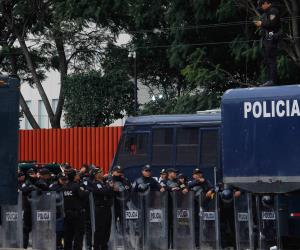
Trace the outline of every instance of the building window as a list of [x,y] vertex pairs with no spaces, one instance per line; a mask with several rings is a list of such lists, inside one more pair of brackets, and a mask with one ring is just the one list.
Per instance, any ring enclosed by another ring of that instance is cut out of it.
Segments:
[[[32,128],[25,114],[24,113],[25,119],[25,129],[27,130],[32,129]],[[32,105],[32,101],[28,100],[30,101],[26,101],[26,103],[29,109],[31,110]]]
[[58,99],[52,99],[52,109],[55,114],[58,104]]
[[41,129],[42,128],[49,128],[49,121],[46,109],[44,104],[42,100],[39,100],[38,103],[38,123]]

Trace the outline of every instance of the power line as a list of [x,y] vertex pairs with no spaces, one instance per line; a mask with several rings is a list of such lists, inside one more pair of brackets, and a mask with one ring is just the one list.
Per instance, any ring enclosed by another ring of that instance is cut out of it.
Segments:
[[[160,30],[164,31],[173,30],[181,30],[200,29],[210,28],[219,27],[223,27],[238,26],[250,24],[253,25],[253,21],[238,21],[234,22],[226,22],[220,23],[208,24],[189,26],[181,26],[166,28],[159,29],[159,28],[148,29],[146,30],[132,30],[127,32],[130,33],[155,33],[155,30],[157,29],[157,33]],[[289,17],[281,18],[281,21],[287,21],[295,19],[297,20],[300,19],[300,16],[296,16],[294,17]]]
[[[220,45],[235,44],[233,43],[240,44],[254,42],[259,42],[262,40],[258,39],[253,39],[251,40],[229,41],[212,42],[194,43],[189,43],[171,44],[161,45],[143,46],[139,46],[135,47],[135,50],[144,49],[149,49],[170,48],[179,47],[198,46],[205,46]],[[97,53],[101,53],[107,51],[107,49],[105,48],[95,50],[83,49],[76,50],[68,49],[62,52],[77,52],[75,53],[82,52]],[[22,53],[8,53],[6,54],[13,55],[22,55]],[[128,50],[130,49],[124,47],[120,47],[118,49],[124,50]],[[300,37],[292,37],[293,40],[297,40],[300,39]],[[58,50],[56,50],[56,52],[61,52]],[[283,39],[286,40],[291,40],[289,39]]]
[[[226,22],[220,23],[208,24],[189,26],[181,26],[166,28],[158,28],[137,30],[121,31],[117,33],[119,35],[124,34],[128,35],[132,34],[153,33],[159,33],[163,31],[182,30],[188,30],[201,29],[212,28],[225,27],[223,28],[235,26],[249,25],[253,25],[253,21],[238,21],[236,22]],[[71,35],[67,36],[63,35],[65,36],[57,36],[51,37],[52,39],[59,38],[75,38],[79,39],[83,37]],[[300,16],[296,16],[294,17],[289,17],[281,18],[282,21],[300,20]],[[41,41],[44,39],[47,41],[45,38],[28,38],[20,41]],[[100,33],[99,35],[110,35],[110,33],[108,32],[103,32],[102,34]],[[2,42],[8,42],[5,40],[0,40],[0,44]],[[95,30],[95,32],[98,32],[102,30],[100,30]],[[86,33],[81,36],[86,36]]]

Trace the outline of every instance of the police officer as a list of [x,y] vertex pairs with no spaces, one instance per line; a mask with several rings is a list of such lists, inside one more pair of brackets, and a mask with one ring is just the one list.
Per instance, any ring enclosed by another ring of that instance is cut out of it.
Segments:
[[83,189],[79,184],[74,181],[76,175],[76,171],[72,169],[68,171],[67,176],[68,176],[68,180],[67,184],[63,187],[64,207],[65,216],[64,225],[64,244],[65,242],[64,249],[67,250],[81,250],[83,245],[84,223],[84,218],[85,214],[83,200],[88,196],[88,192]]
[[167,168],[168,179],[166,184],[168,192],[169,191],[176,191],[180,190],[178,183],[177,176],[178,170],[177,170],[173,168],[169,168],[168,170]]
[[281,24],[280,23],[280,14],[278,9],[273,6],[271,0],[258,0],[259,7],[264,13],[262,16],[261,20],[254,22],[257,27],[262,29],[263,33],[263,44],[265,64],[266,64],[268,73],[268,81],[262,86],[270,86],[278,84],[277,63],[278,42],[279,40]]
[[220,195],[220,200],[221,200],[219,209],[220,213],[221,240],[221,244],[222,248],[227,248],[231,247],[236,248],[235,233],[234,209],[234,197],[239,197],[241,194],[240,190],[234,189],[223,183],[219,183],[216,188],[216,192],[219,197]]
[[199,245],[199,232],[200,228],[198,216],[199,216],[199,212],[200,208],[199,199],[201,196],[202,207],[205,207],[208,203],[213,197],[214,192],[214,188],[209,181],[205,179],[202,171],[198,168],[197,168],[193,170],[192,175],[193,180],[188,183],[188,186],[189,190],[193,191],[195,195],[194,210],[194,214],[195,218],[197,218],[195,221],[195,243],[197,248]]
[[68,178],[65,173],[62,173],[62,172],[57,175],[57,180],[56,182],[52,182],[49,186],[49,190],[52,191],[60,192],[64,190],[63,189],[64,185],[66,185]]
[[[22,203],[24,212],[23,221],[24,219],[23,228],[23,248],[27,249],[28,246],[29,234],[31,230],[31,213],[30,204],[27,197],[31,190],[25,190],[28,189],[28,188],[26,184],[26,176],[24,172],[23,171],[19,171],[18,174],[18,191],[22,191]],[[30,215],[28,219],[28,217],[29,213]],[[26,212],[24,211],[27,210]],[[29,221],[30,219],[30,223]]]
[[89,187],[89,189],[93,194],[95,210],[95,222],[94,245],[94,250],[108,250],[108,242],[110,237],[111,221],[112,219],[111,208],[113,201],[113,182],[105,182],[103,177],[103,173],[101,169],[97,168],[92,170],[91,175],[92,181]]
[[137,192],[153,191],[159,191],[164,192],[165,190],[165,188],[160,185],[157,180],[152,177],[151,168],[151,166],[149,165],[145,165],[142,169],[141,173],[141,177],[140,177],[137,179],[135,181],[133,185],[133,190]]
[[35,183],[38,179],[37,174],[35,169],[31,168],[26,172],[26,177],[27,175],[26,179],[29,183],[30,182],[31,185],[35,185]]
[[75,182],[81,184],[81,175],[79,170],[75,170],[76,172],[76,174],[74,180]]
[[160,177],[158,181],[161,186],[164,187],[166,186],[168,178],[168,174],[166,170],[164,169],[163,168],[160,172]]
[[173,248],[173,215],[173,205],[172,192],[178,191],[180,190],[178,182],[177,177],[178,170],[177,170],[173,168],[170,168],[166,170],[168,177],[166,184],[166,188],[168,192],[169,190],[168,201],[168,242],[169,248]]
[[179,189],[185,194],[189,192],[187,177],[183,174],[182,173],[178,175],[178,181]]
[[49,191],[49,187],[51,183],[51,175],[50,171],[46,168],[43,168],[39,170],[38,175],[39,178],[38,179],[35,183],[35,187],[36,186],[38,190],[43,191]]
[[58,250],[62,250],[63,248],[63,244],[64,224],[64,219],[63,202],[61,199],[61,192],[63,192],[64,187],[66,184],[68,179],[66,175],[63,173],[59,173],[57,177],[58,179],[56,183],[52,183],[49,187],[50,191],[54,191],[57,192],[56,203],[57,201],[56,210],[56,249]]
[[206,179],[204,178],[203,173],[199,168],[197,168],[193,170],[192,175],[193,180],[192,181],[188,183],[188,188],[193,191],[194,191],[196,196],[198,196],[202,193],[206,198],[212,198],[214,193],[214,188],[210,182]]
[[32,230],[32,213],[30,200],[32,191],[36,190],[36,186],[33,184],[35,184],[37,179],[35,171],[31,169],[26,172],[26,178],[25,182],[20,182],[19,185],[19,191],[22,191],[23,211],[24,211],[23,218],[23,246],[26,250],[27,249],[29,244],[29,235]]
[[123,168],[120,166],[118,165],[113,167],[111,175],[108,179],[113,182],[114,186],[114,191],[117,192],[121,193],[125,191],[130,191],[131,189],[131,184],[129,180],[125,177]]
[[79,173],[80,171],[80,177],[82,181],[84,178],[88,178],[89,176],[89,175],[88,171],[89,173],[88,168],[89,168],[88,165],[84,164],[83,163],[82,168],[81,166]]
[[[89,199],[87,199],[84,201],[85,213],[85,227],[84,225],[85,231],[85,242],[86,244],[85,249],[88,250],[92,250],[92,244],[93,246],[92,239],[92,230],[91,221],[90,204]],[[90,175],[93,169],[95,169],[95,167],[94,165],[90,165],[93,167],[86,166],[88,165],[83,165],[81,169],[80,170],[81,186],[88,190],[88,189],[91,184],[92,180]]]
[[111,174],[108,178],[108,182],[112,183],[113,185],[114,197],[114,215],[115,219],[116,229],[122,231],[123,225],[123,216],[122,209],[126,209],[123,207],[125,203],[124,200],[128,199],[130,195],[131,188],[131,184],[129,180],[124,176],[124,172],[121,166],[117,165],[112,168],[112,170]]

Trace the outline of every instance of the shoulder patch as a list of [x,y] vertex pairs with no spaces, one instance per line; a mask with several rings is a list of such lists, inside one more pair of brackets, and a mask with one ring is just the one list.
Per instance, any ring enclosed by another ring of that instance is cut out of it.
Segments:
[[100,189],[102,188],[102,185],[101,184],[97,184],[97,188]]
[[276,17],[276,15],[275,14],[271,14],[270,16],[270,20],[273,21]]

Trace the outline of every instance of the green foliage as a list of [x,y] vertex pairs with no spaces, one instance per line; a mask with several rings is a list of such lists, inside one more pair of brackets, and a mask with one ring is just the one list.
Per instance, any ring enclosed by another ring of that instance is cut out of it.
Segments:
[[[142,113],[193,113],[199,110],[219,107],[220,96],[229,88],[256,86],[264,81],[266,70],[262,60],[263,57],[259,33],[250,21],[254,20],[256,0],[154,0],[150,1],[140,0],[51,0],[47,1],[25,0],[14,1],[0,1],[0,14],[6,10],[13,15],[14,25],[17,30],[23,31],[25,40],[33,37],[39,41],[30,46],[30,52],[40,79],[44,79],[46,70],[53,69],[63,73],[61,57],[56,43],[58,37],[65,49],[67,72],[76,72],[71,77],[67,77],[65,93],[69,94],[66,107],[67,115],[74,114],[74,119],[68,122],[73,126],[109,124],[113,118],[107,115],[108,109],[113,113],[113,117],[118,118],[122,110],[130,111],[132,99],[123,99],[124,108],[118,101],[115,115],[110,100],[116,95],[121,101],[121,96],[109,91],[113,89],[123,91],[132,97],[132,84],[128,79],[134,76],[133,58],[127,59],[128,51],[136,51],[137,73],[138,80],[149,88],[150,93],[157,93],[165,98],[150,102],[143,107]],[[32,83],[31,75],[26,68],[26,62],[18,46],[11,42],[14,38],[10,29],[5,26],[6,19],[2,18],[0,22],[0,37],[7,43],[1,44],[0,54],[1,70],[10,72],[16,69],[21,77]],[[300,81],[299,71],[299,45],[293,41],[286,44],[278,59],[279,75],[283,83],[294,83]],[[120,32],[131,35],[131,41],[122,48],[114,46]],[[75,103],[76,99],[81,100],[87,98],[87,92],[95,101],[100,113],[96,112],[95,106]],[[298,30],[298,26],[290,22],[284,22],[284,31],[292,36],[292,30]],[[83,117],[76,116],[76,112],[82,107],[87,110]],[[82,86],[91,81],[90,86],[91,92]],[[72,99],[76,108],[68,106]],[[68,91],[69,86],[72,90],[72,96]],[[290,1],[284,1],[283,8]],[[287,14],[289,8],[281,12]],[[103,98],[96,98],[95,93]],[[10,64],[14,61],[14,67]]]
[[123,118],[125,111],[130,113],[132,111],[133,103],[133,84],[129,80],[126,72],[119,70],[115,70],[102,74],[101,72],[93,71],[86,73],[75,74],[67,77],[65,81],[65,88],[64,88],[66,100],[65,101],[65,116],[67,124],[72,127],[92,126],[92,127],[108,125],[112,123],[115,119]]
[[75,20],[81,23],[87,23],[91,24],[95,23],[102,28],[106,28],[115,33],[121,29],[128,25],[130,19],[128,15],[128,5],[127,1],[117,0],[60,0],[56,0],[56,10],[59,16],[64,19],[66,17],[70,20]]
[[148,115],[165,114],[171,114],[173,110],[175,103],[176,105],[176,100],[174,99],[167,99],[161,98],[154,101],[151,101],[145,104],[141,112],[142,115]]
[[214,93],[208,93],[199,91],[199,92],[192,94],[186,94],[181,96],[177,98],[173,98],[168,100],[166,99],[158,99],[154,101],[151,101],[145,105],[142,111],[143,116],[144,115],[167,114],[194,114],[198,111],[205,110],[215,109],[220,107],[220,102],[221,96],[219,96]]
[[[160,11],[161,15],[160,20],[156,19],[151,22],[152,28],[159,23],[163,23],[171,29],[164,30],[165,44],[171,44],[167,54],[168,62],[163,63],[164,67],[157,69],[154,73],[165,71],[171,68],[180,73],[175,83],[169,79],[163,84],[172,88],[167,88],[167,92],[172,94],[168,95],[161,91],[167,98],[154,101],[144,106],[144,113],[148,114],[155,113],[193,113],[199,110],[219,107],[220,98],[227,89],[231,88],[255,86],[263,82],[266,78],[266,71],[263,61],[262,48],[259,33],[251,22],[255,14],[249,7],[245,7],[250,0],[199,0],[195,1],[175,0],[163,5],[166,7]],[[278,59],[279,74],[282,82],[290,83],[299,81],[296,63],[289,59],[283,52]],[[177,85],[181,89],[177,96],[173,94]],[[155,61],[151,61],[151,65],[156,68]],[[157,61],[161,62],[160,52]],[[139,21],[139,28],[144,23]],[[152,5],[158,4],[155,0]],[[247,26],[244,21],[249,21]],[[154,50],[149,47],[148,51]],[[146,27],[149,28],[149,22]]]
[[134,102],[134,83],[129,79],[128,72],[128,51],[109,43],[106,49],[101,55],[100,61],[101,69],[100,71],[85,71],[67,77],[64,83],[65,100],[65,104],[64,108],[66,121],[69,126],[74,127],[91,126],[93,127],[110,125],[113,121],[124,117],[125,113],[130,114],[133,112]]

